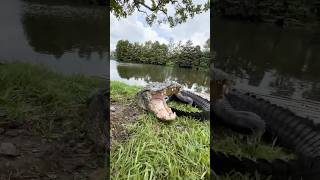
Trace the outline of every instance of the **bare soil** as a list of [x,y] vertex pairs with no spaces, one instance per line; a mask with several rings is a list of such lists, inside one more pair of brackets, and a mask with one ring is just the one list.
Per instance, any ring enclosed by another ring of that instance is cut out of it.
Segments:
[[[15,179],[67,179],[103,179],[104,171],[103,167],[104,163],[104,158],[93,150],[92,145],[85,140],[76,140],[68,138],[64,140],[48,140],[33,134],[27,124],[21,124],[11,121],[7,121],[0,118],[0,180]],[[13,145],[14,149],[7,148],[2,144],[8,144]]]
[[118,142],[125,141],[130,135],[130,134],[125,126],[136,121],[141,113],[142,110],[137,107],[137,105],[133,104],[127,104],[110,99],[110,117],[111,137],[111,146],[113,145],[115,141]]

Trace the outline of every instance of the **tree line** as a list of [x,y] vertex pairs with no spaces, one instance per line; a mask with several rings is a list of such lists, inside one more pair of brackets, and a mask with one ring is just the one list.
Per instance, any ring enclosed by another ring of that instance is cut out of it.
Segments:
[[183,45],[180,40],[177,44],[171,39],[168,45],[166,44],[162,44],[157,41],[153,42],[152,41],[148,41],[144,43],[138,43],[136,42],[132,43],[127,40],[120,40],[117,42],[116,49],[114,53],[115,58],[119,61],[125,62],[138,63],[152,64],[161,65],[167,65],[183,67],[190,68],[208,68],[210,63],[210,39],[207,40],[202,50],[199,45],[193,45],[192,41],[188,41]]

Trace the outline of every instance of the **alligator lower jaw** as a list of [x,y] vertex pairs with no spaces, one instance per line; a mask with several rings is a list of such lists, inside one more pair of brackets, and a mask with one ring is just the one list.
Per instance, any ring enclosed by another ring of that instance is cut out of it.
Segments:
[[172,112],[171,108],[167,105],[163,94],[158,93],[152,95],[150,100],[149,103],[149,109],[155,114],[158,119],[165,121],[171,121],[175,119],[176,118],[176,114],[173,112]]

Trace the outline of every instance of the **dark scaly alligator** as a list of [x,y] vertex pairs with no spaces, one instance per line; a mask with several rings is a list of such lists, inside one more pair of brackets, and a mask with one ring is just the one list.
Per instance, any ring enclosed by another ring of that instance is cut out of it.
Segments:
[[94,146],[97,152],[102,153],[104,153],[109,152],[110,138],[109,133],[110,125],[108,121],[109,119],[109,105],[107,102],[110,96],[109,91],[109,89],[98,89],[94,91],[93,91],[89,97],[87,101],[88,112],[87,116],[87,120],[85,123],[87,131],[87,135],[90,140],[94,143]]
[[[230,83],[223,72],[216,70],[214,89],[213,98],[212,104],[214,115],[219,117],[224,123],[241,128],[253,130],[253,132],[261,132],[266,127],[267,132],[273,136],[278,138],[281,145],[295,151],[299,158],[294,160],[286,161],[278,159],[271,162],[261,159],[255,161],[247,159],[239,159],[234,156],[213,151],[212,154],[214,161],[213,167],[217,167],[216,173],[224,173],[235,170],[245,173],[253,173],[257,170],[260,174],[268,176],[272,174],[272,179],[299,179],[302,177],[310,179],[317,179],[320,177],[319,152],[318,147],[320,146],[318,128],[309,120],[298,116],[288,110],[273,104],[263,99],[251,94],[238,91],[234,89],[230,90],[228,87]],[[202,120],[209,118],[208,114],[210,107],[210,101],[199,96],[191,92],[182,90],[179,94],[192,100],[185,101],[180,96],[174,99],[187,102],[203,109],[202,113],[191,113],[183,112],[173,109],[178,115],[186,115],[193,116]],[[224,164],[219,160],[223,159]],[[234,120],[239,120],[235,124]]]
[[300,155],[313,158],[320,156],[320,132],[318,127],[314,124],[312,120],[298,116],[289,110],[279,106],[270,103],[270,102],[256,96],[256,95],[248,93],[243,93],[237,90],[233,89],[228,95],[227,97],[232,104],[235,104],[238,109],[247,110],[255,113],[264,119],[267,125],[267,133],[277,139],[281,145],[293,150]]
[[[272,104],[265,100],[249,93],[244,93],[236,90],[232,90],[228,92],[228,88],[222,88],[221,92],[225,92],[225,99],[235,109],[242,111],[250,111],[261,117],[266,123],[266,132],[278,137],[281,145],[294,150],[299,154],[298,159],[287,161],[277,159],[271,162],[264,159],[259,159],[255,161],[246,158],[240,159],[232,155],[225,154],[221,152],[217,152],[211,149],[211,155],[213,159],[212,170],[217,174],[224,174],[233,170],[245,173],[251,173],[258,172],[263,175],[272,175],[272,179],[302,179],[319,179],[320,175],[320,163],[319,150],[320,142],[319,128],[310,120],[297,116],[290,111]],[[108,116],[107,105],[108,94],[103,90],[99,90],[91,96],[88,102],[89,111],[88,122],[88,134],[98,147],[102,148],[108,152],[107,148],[109,147],[108,123],[106,120]],[[200,107],[204,111],[200,113],[192,113],[180,112],[174,109],[178,116],[181,114],[194,116],[202,120],[209,118],[210,101],[199,96],[191,92],[182,90],[176,99]],[[223,76],[214,82],[221,87],[228,83],[227,79],[223,80]],[[217,104],[211,102],[214,112]],[[212,93],[211,96],[221,95],[221,93]],[[215,115],[219,114],[215,111]]]
[[[256,172],[266,176],[272,176],[272,179],[306,179],[315,180],[320,178],[320,137],[319,128],[310,120],[296,115],[287,109],[281,107],[271,103],[250,93],[242,92],[235,89],[229,90],[225,90],[225,86],[230,84],[229,80],[226,74],[218,70],[214,69],[213,80],[214,93],[212,95],[215,101],[211,101],[214,111],[222,105],[216,101],[223,97],[231,106],[240,111],[248,111],[257,115],[266,122],[266,133],[263,135],[270,135],[273,137],[277,137],[280,145],[293,150],[297,153],[298,158],[294,160],[285,161],[278,159],[271,162],[264,159],[259,159],[255,161],[245,158],[240,159],[232,155],[228,155],[221,152],[217,152],[212,149],[210,154],[213,159],[213,171],[217,174],[224,174],[232,171],[236,171],[253,174]],[[218,112],[214,112],[215,116]]]
[[[177,114],[179,116],[183,115],[188,116],[192,116],[198,119],[205,120],[210,119],[210,101],[196,94],[189,91],[181,90],[183,88],[180,84],[173,82],[156,82],[149,84],[137,93],[138,105],[144,109],[151,112],[155,114],[158,119],[167,121],[171,121],[175,119]],[[215,101],[214,112],[226,122],[230,125],[233,125],[242,129],[246,129],[250,132],[261,134],[264,132],[265,126],[264,121],[260,117],[255,114],[251,112],[235,110],[225,98],[222,98],[217,101]],[[180,111],[177,109],[171,108],[170,109],[166,103],[166,97],[169,96],[171,100],[178,100],[186,103],[191,104],[201,109],[203,112],[195,112],[193,113]],[[227,89],[225,87],[223,92],[224,94]]]

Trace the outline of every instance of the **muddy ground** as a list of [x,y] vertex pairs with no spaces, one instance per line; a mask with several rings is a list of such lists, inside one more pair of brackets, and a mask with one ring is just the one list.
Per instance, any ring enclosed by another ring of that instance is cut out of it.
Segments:
[[34,136],[27,124],[20,124],[16,122],[0,119],[0,180],[15,179],[96,179],[104,179],[104,159],[103,155],[97,153],[92,147],[92,143],[90,143],[85,140],[75,140],[67,137],[62,140],[51,141],[35,135]]
[[[92,143],[84,139],[73,139],[66,137],[59,140],[49,140],[36,135],[31,130],[30,125],[16,122],[0,117],[0,180],[14,179],[18,180],[23,179],[55,179],[60,180],[77,179],[105,179],[104,155],[96,152]],[[110,104],[111,146],[115,140],[118,142],[125,141],[130,135],[126,128],[126,124],[131,123],[137,120],[141,110],[138,110],[135,105],[117,102],[111,99]]]
[[112,147],[115,141],[120,142],[125,141],[130,135],[130,134],[125,126],[136,121],[141,113],[142,110],[137,107],[134,103],[130,103],[126,104],[121,102],[114,101],[111,97],[110,102],[110,126],[111,134],[110,132],[111,138],[111,145]]

